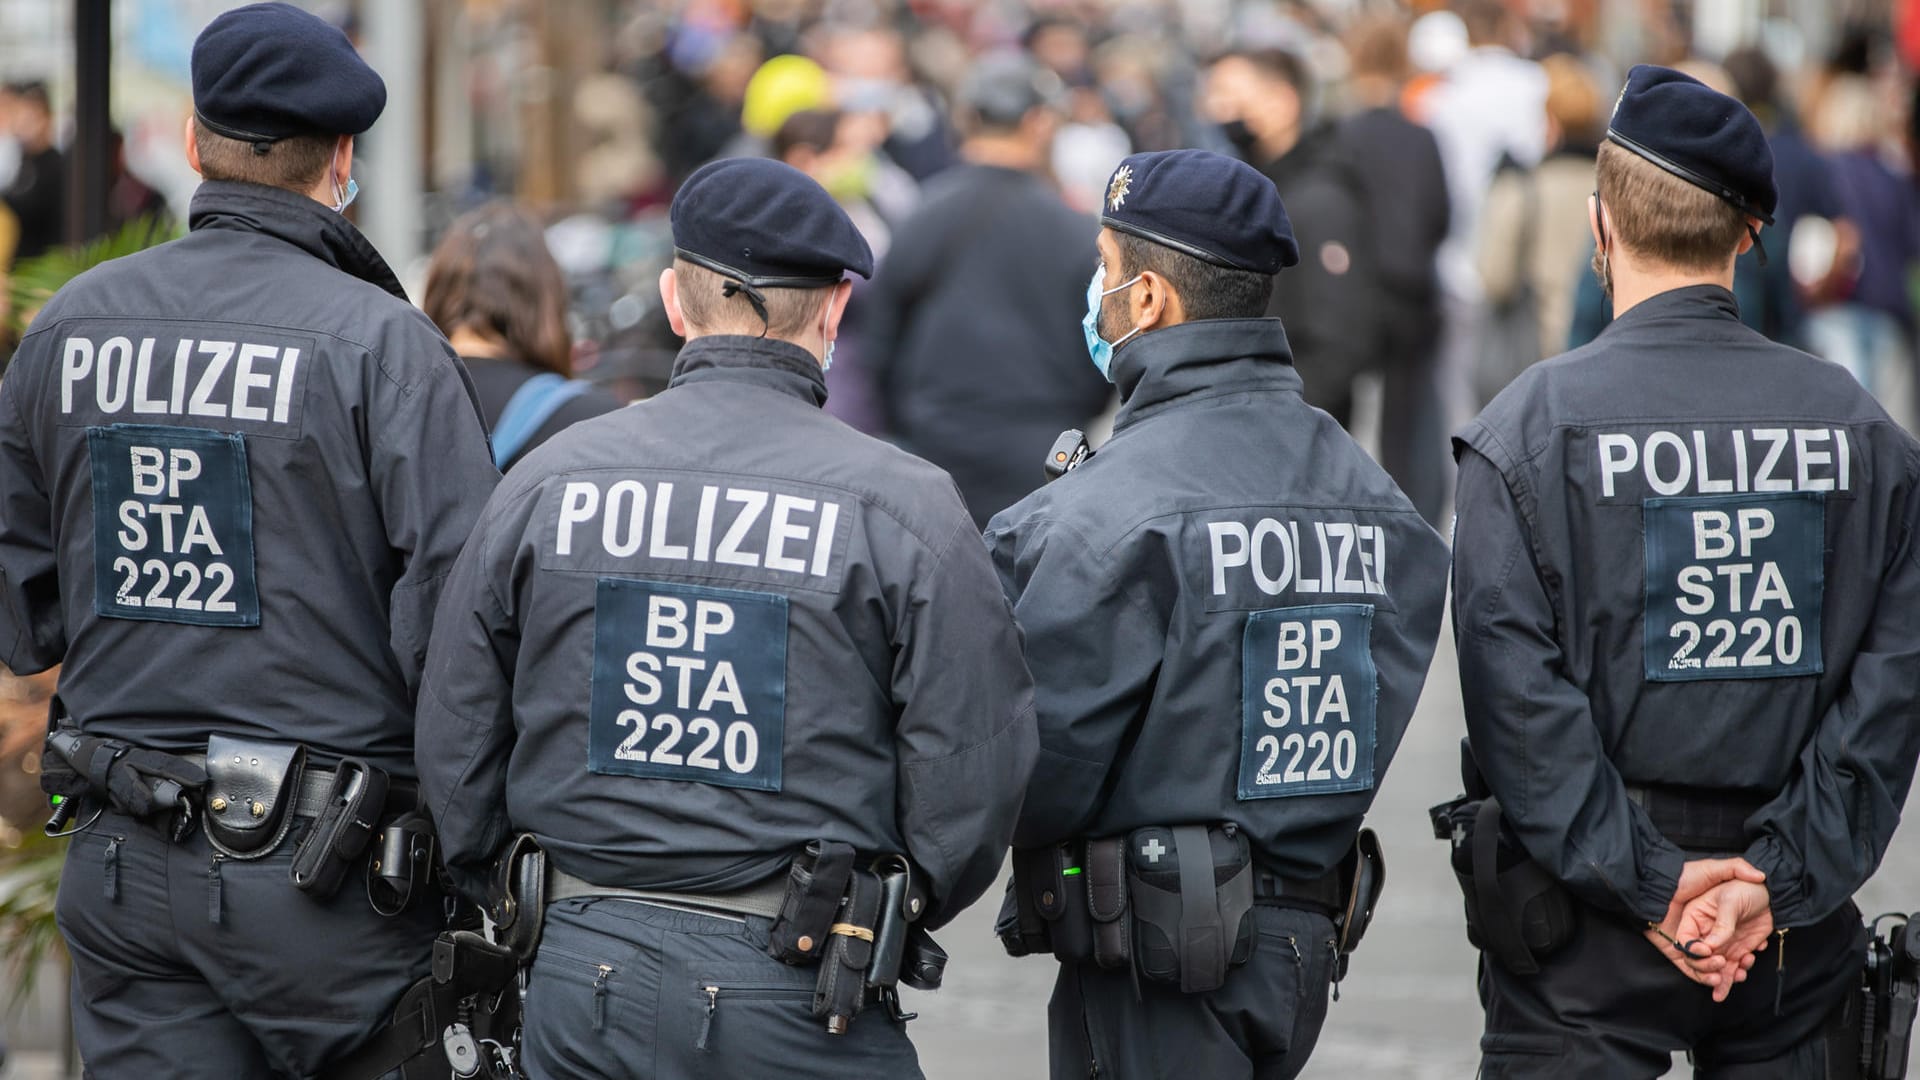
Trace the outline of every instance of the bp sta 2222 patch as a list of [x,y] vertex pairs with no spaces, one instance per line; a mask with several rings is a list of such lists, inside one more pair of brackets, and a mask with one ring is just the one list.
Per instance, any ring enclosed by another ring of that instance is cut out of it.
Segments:
[[694,782],[767,791],[781,790],[789,600],[780,594],[617,578],[600,578],[596,593],[594,659],[589,724],[589,769],[597,773]]
[[1377,671],[1371,653],[1370,631],[1374,608],[1365,604],[1338,604],[1264,610],[1249,615],[1243,638],[1243,725],[1237,796],[1242,800],[1361,791],[1373,788],[1377,703]]
[[223,627],[253,627],[261,621],[255,571],[252,502],[244,435],[207,430],[153,425],[111,425],[88,429],[94,508],[95,611],[104,617]]
[[1645,553],[1644,678],[1656,682],[1794,677],[1821,673],[1825,535],[1825,494],[1818,491],[1645,499],[1643,506]]

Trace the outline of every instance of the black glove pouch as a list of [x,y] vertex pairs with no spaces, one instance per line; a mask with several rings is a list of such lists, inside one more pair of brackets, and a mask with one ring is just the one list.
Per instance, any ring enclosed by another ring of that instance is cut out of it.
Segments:
[[206,762],[207,784],[204,820],[210,843],[222,853],[240,860],[258,859],[275,851],[291,827],[305,764],[304,746],[215,735],[209,737]]
[[815,840],[808,843],[802,854],[791,862],[786,890],[778,913],[769,931],[767,950],[770,956],[787,964],[800,965],[818,960],[851,875],[855,854],[853,845],[833,841]]
[[1532,975],[1539,971],[1538,960],[1563,947],[1573,934],[1573,900],[1563,885],[1532,859],[1502,825],[1499,803],[1491,797],[1473,799],[1464,796],[1430,810],[1436,837],[1452,842],[1451,866],[1463,894],[1469,942],[1513,974]]
[[874,954],[875,929],[879,921],[883,890],[879,876],[867,871],[856,870],[851,873],[846,892],[829,931],[813,998],[812,1015],[826,1019],[829,1034],[843,1034],[864,1003],[866,992],[866,976]]
[[1222,986],[1229,968],[1245,963],[1254,949],[1252,861],[1246,837],[1234,826],[1191,826],[1139,828],[1127,836],[1127,882],[1133,914],[1135,968],[1148,980],[1177,985],[1183,994],[1208,993]]
[[1093,924],[1087,908],[1083,868],[1078,860],[1079,842],[1013,850],[1013,874],[1007,901],[994,928],[1010,956],[1050,953],[1064,962],[1079,962],[1094,958]]
[[320,900],[332,897],[357,858],[365,851],[386,808],[390,779],[386,772],[361,760],[347,757],[336,766],[334,781],[319,815],[297,848],[289,877],[296,888]]
[[497,941],[524,964],[531,964],[538,947],[545,910],[547,864],[545,854],[531,834],[523,833],[515,836],[495,866],[494,876],[488,890],[488,915],[495,928]]

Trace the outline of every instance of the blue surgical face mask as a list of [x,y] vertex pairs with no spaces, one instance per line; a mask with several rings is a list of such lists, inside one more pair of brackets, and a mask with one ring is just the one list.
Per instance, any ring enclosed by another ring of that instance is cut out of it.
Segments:
[[[337,213],[341,213],[356,200],[359,189],[356,179],[350,176],[344,189],[339,188],[336,180],[336,202],[331,209]],[[338,151],[337,145],[329,169],[329,176],[332,177],[337,169]]]
[[1097,265],[1087,289],[1087,310],[1082,320],[1083,332],[1092,362],[1109,382],[1113,381],[1110,366],[1113,350],[1141,331],[1136,327],[1116,342],[1108,343],[1099,334],[1098,326],[1102,302],[1107,295],[1127,289],[1143,275],[1138,275],[1111,289],[1101,290],[1105,269],[1104,263]]

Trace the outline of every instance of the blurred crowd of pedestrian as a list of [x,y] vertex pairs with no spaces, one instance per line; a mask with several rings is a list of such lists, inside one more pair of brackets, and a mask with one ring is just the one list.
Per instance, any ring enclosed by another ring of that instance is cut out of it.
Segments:
[[[1781,211],[1737,276],[1742,318],[1765,333],[1846,366],[1905,424],[1916,423],[1914,272],[1920,253],[1912,44],[1900,2],[1880,22],[1832,27],[1839,46],[1815,56],[1776,21],[1748,45],[1709,60],[1691,54],[1685,11],[1640,29],[1641,56],[1611,56],[1566,14],[1578,6],[1473,0],[1338,5],[1288,0],[661,0],[613,6],[603,69],[573,83],[573,115],[589,135],[573,178],[583,211],[546,229],[565,289],[573,370],[625,399],[662,387],[676,345],[652,286],[669,259],[664,213],[681,179],[716,156],[778,157],[818,180],[849,212],[881,262],[873,282],[859,283],[830,376],[830,410],[947,468],[982,522],[1040,482],[1039,460],[1061,428],[1098,429],[1114,392],[1087,361],[1079,332],[1092,240],[1112,169],[1128,152],[1196,146],[1237,153],[1275,181],[1301,241],[1302,263],[1279,277],[1271,311],[1282,318],[1311,402],[1372,436],[1381,461],[1430,520],[1446,514],[1450,431],[1528,365],[1599,334],[1610,312],[1593,274],[1588,198],[1614,95],[1630,62],[1668,62],[1748,102],[1769,128],[1777,164]],[[447,285],[517,310],[558,285],[523,259],[490,260],[528,279],[488,286],[479,274],[520,220],[468,217],[449,231],[427,302],[467,354],[516,364],[494,389],[501,400],[539,370],[557,371],[550,334],[538,349],[499,327],[532,317],[526,309],[491,325]],[[0,101],[0,189],[22,257],[53,241],[61,215],[46,184],[61,168],[44,87],[11,86]],[[479,169],[460,205],[503,193],[512,180]],[[559,418],[608,405],[597,394],[559,406]]]

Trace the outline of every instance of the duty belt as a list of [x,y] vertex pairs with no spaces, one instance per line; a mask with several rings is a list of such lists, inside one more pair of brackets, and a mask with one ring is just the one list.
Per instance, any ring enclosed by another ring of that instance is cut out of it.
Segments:
[[1748,790],[1691,788],[1659,785],[1628,785],[1625,789],[1630,800],[1644,810],[1657,830],[1678,847],[1701,852],[1734,853],[1744,850],[1752,839],[1745,823],[1774,798],[1771,793]]
[[[326,806],[337,776],[337,770],[308,765],[302,773],[299,792],[289,812],[296,817],[317,817]],[[394,778],[389,781],[387,805],[391,807],[412,806],[417,798],[417,785],[413,782]],[[204,769],[206,762],[204,753],[184,753],[173,755],[184,761]],[[207,798],[218,797],[218,793],[208,791]]]
[[786,877],[777,875],[746,889],[722,893],[700,893],[597,885],[549,865],[546,899],[549,904],[573,898],[621,898],[681,908],[691,908],[731,915],[754,916],[772,919],[778,915],[786,889]]
[[1323,908],[1329,913],[1341,911],[1342,905],[1340,873],[1336,870],[1315,879],[1303,879],[1288,877],[1256,865],[1254,883],[1254,896],[1257,901],[1279,901],[1289,904],[1307,904]]

